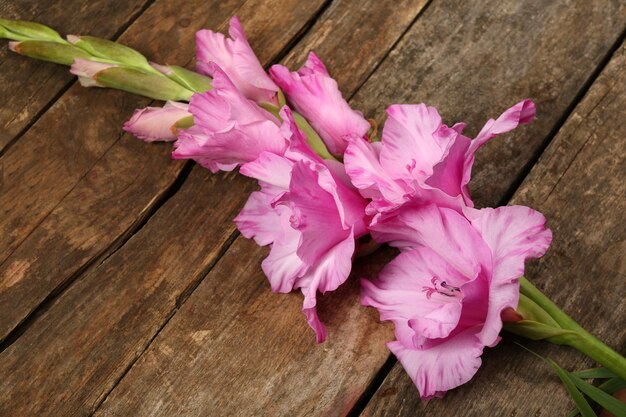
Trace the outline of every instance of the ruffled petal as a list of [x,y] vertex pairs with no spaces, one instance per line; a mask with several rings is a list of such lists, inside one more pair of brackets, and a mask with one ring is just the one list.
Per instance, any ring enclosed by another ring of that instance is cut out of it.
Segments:
[[388,117],[385,123],[382,136],[383,147],[380,153],[380,162],[388,174],[393,178],[399,179],[424,181],[432,174],[433,168],[442,158],[443,154],[458,133],[451,129],[445,130],[441,135],[442,120],[436,109],[423,104],[399,105],[391,105],[387,110]]
[[480,235],[472,226],[466,218],[453,209],[429,205],[414,207],[403,207],[398,214],[390,218],[382,220],[370,227],[373,237],[379,242],[402,248],[413,248],[419,245],[428,246],[458,271],[468,277],[474,277],[480,270],[487,275],[491,274],[491,252]]
[[248,42],[238,18],[233,16],[230,23],[229,33],[231,38],[226,38],[223,34],[209,30],[201,30],[196,33],[197,55],[197,71],[214,78],[216,68],[209,63],[215,63],[225,72],[245,97],[258,103],[267,102],[276,104],[276,95],[278,88],[264,70]]
[[473,328],[465,331],[431,346],[426,346],[420,349],[409,347],[398,341],[391,342],[386,345],[398,359],[418,389],[422,398],[426,399],[435,396],[441,396],[447,391],[457,387],[467,382],[474,376],[481,365],[481,357],[483,350],[483,345],[474,333]]
[[462,293],[460,289],[475,278],[462,275],[433,250],[426,247],[419,247],[413,250],[402,253],[385,266],[377,278],[371,282],[362,279],[361,303],[378,309],[382,320],[392,320],[395,326],[397,339],[407,346],[423,344],[425,339],[441,338],[446,337],[457,327],[462,312]]
[[471,177],[472,169],[475,158],[476,151],[483,145],[491,139],[500,134],[508,132],[516,128],[521,124],[528,124],[533,120],[536,114],[536,108],[534,103],[530,100],[526,99],[518,103],[506,111],[496,120],[490,119],[469,146],[465,159],[463,177],[461,186],[464,197],[467,203],[471,205],[471,200],[468,187]]
[[316,297],[317,291],[323,292],[335,290],[344,283],[350,274],[355,245],[354,235],[351,230],[347,237],[325,253],[325,254],[315,265],[311,265],[306,273],[301,277],[296,280],[295,287],[300,287],[304,296],[303,308],[302,310],[306,317],[309,324],[316,334],[316,339],[319,344],[326,339],[326,329],[320,321],[317,314],[316,307]]
[[478,336],[486,346],[490,346],[498,341],[498,335],[502,327],[501,312],[508,307],[516,308],[519,300],[519,278],[523,275],[525,260],[543,256],[549,247],[552,239],[552,233],[546,226],[546,218],[540,213],[525,206],[507,206],[494,209],[489,208],[478,210],[467,210],[468,216],[493,253],[493,271],[489,289],[489,307],[483,329]]
[[248,239],[253,238],[258,245],[263,246],[270,244],[280,237],[281,229],[281,221],[278,213],[272,206],[273,195],[263,191],[258,191],[252,193],[241,211],[234,221],[239,231]]
[[283,91],[294,108],[308,120],[323,140],[331,153],[338,155],[342,155],[351,138],[364,136],[370,128],[370,124],[363,118],[362,114],[351,109],[341,93],[335,80],[329,77],[321,61],[311,52],[304,67],[297,72],[292,72],[287,68],[281,65],[274,65],[270,70],[270,74]]

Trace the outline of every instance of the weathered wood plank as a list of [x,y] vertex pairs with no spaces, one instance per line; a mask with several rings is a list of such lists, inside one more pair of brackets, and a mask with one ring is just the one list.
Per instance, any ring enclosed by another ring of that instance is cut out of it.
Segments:
[[553,2],[540,0],[519,1],[481,0],[468,1],[434,0],[377,72],[357,94],[354,102],[367,116],[382,121],[385,107],[392,103],[424,102],[441,109],[444,120],[451,122],[468,121],[468,132],[476,134],[489,117],[493,117],[523,98],[531,98],[538,104],[539,116],[533,124],[485,146],[478,155],[471,186],[475,200],[486,205],[496,205],[516,181],[520,173],[542,146],[550,132],[557,127],[565,109],[572,103],[583,85],[621,34],[626,24],[626,4],[620,0],[564,1]]
[[[72,82],[73,76],[64,68],[22,57],[9,51],[4,41],[0,50],[0,96],[2,100],[0,107],[0,152],[52,102],[58,94]],[[104,0],[88,1],[58,1],[51,5],[46,2],[21,1],[0,1],[0,16],[4,18],[32,20],[49,25],[63,33],[78,34],[88,32],[94,36],[109,38],[116,34],[140,13],[151,0],[135,0],[118,3]]]
[[[134,108],[148,105],[148,100],[116,91],[88,89],[75,85],[0,159],[4,177],[3,192],[0,197],[3,215],[0,219],[0,275],[0,341],[4,338],[48,296],[78,273],[88,263],[111,252],[158,203],[180,174],[184,163],[169,160],[170,144],[148,145],[121,132],[122,123],[130,117]],[[266,2],[258,3],[233,0],[218,7],[202,2],[186,2],[182,5],[164,1],[155,4],[121,37],[122,41],[140,50],[157,62],[188,63],[194,55],[194,33],[201,27],[226,27],[231,14],[256,7],[257,15],[248,17],[249,36],[254,47],[258,48],[263,62],[269,63],[299,31],[320,6],[322,1],[310,2],[294,11],[275,12],[276,3]],[[76,109],[88,109],[88,116]],[[283,5],[293,7],[290,2]]]
[[[293,311],[299,309],[299,302],[275,297],[262,285],[259,270],[253,270],[243,255],[256,257],[257,264],[265,252],[246,241],[239,239],[167,326],[144,355],[115,389],[99,411],[98,415],[169,415],[182,407],[191,416],[217,408],[227,414],[253,415],[263,413],[274,415],[345,415],[349,405],[354,405],[359,395],[356,390],[341,393],[336,389],[340,383],[363,384],[355,372],[366,368],[365,380],[371,381],[388,356],[380,347],[392,337],[368,321],[373,316],[362,313],[355,295],[345,298],[328,298],[335,311],[328,315],[330,339],[324,347],[335,359],[328,366],[319,347],[301,340],[302,318]],[[414,77],[413,68],[401,69],[383,64],[363,88],[371,92],[372,84],[391,77],[406,79]],[[240,296],[235,289],[223,298],[228,305],[223,317],[213,305],[216,299],[212,298],[218,287],[232,279],[236,280],[234,288],[245,288]],[[571,85],[571,97],[593,71],[602,54],[599,46],[596,52],[597,61],[589,60],[579,79],[579,85]],[[491,78],[476,80],[475,84],[488,83],[506,84],[508,73],[491,73]],[[364,108],[380,105],[380,97],[373,93],[366,96],[358,91],[356,103],[367,99]],[[518,48],[543,37],[542,32],[515,39]],[[382,261],[391,259],[392,251],[379,255],[368,275],[374,274]],[[569,65],[568,54],[562,54],[554,63],[556,72]],[[539,82],[541,75],[530,71],[527,94],[532,95],[535,82]],[[616,31],[604,34],[605,53],[620,33]],[[494,96],[494,111],[501,110],[508,104],[504,95]],[[562,46],[556,41],[536,53],[552,54]],[[406,48],[407,43],[421,41],[421,34],[411,29],[412,40],[401,41],[399,48]],[[572,16],[563,8],[553,19],[567,21]],[[551,127],[545,123],[539,133],[545,139]],[[346,326],[352,326],[350,331],[369,336],[365,339],[347,333]],[[500,33],[492,32],[491,44],[499,42]],[[445,21],[431,21],[421,25],[442,26]],[[292,348],[296,353],[305,348],[306,355],[291,357]],[[469,103],[455,103],[452,112],[457,111]],[[345,337],[367,346],[345,344]],[[570,103],[562,101],[559,110],[561,115]],[[391,55],[402,55],[406,51],[399,49]],[[344,322],[343,317],[350,317],[351,325]],[[551,122],[555,124],[560,116],[554,115]],[[254,279],[254,284],[245,284],[247,279]],[[413,60],[420,61],[420,55],[413,55]],[[232,307],[233,298],[239,309]],[[429,15],[427,11],[417,22]],[[265,316],[265,309],[272,311]]]
[[[545,213],[554,234],[552,248],[544,258],[530,265],[528,276],[565,311],[611,346],[626,354],[626,265],[624,255],[626,248],[626,129],[623,122],[626,115],[626,46],[622,46],[566,122],[512,200],[513,204],[529,205]],[[550,368],[512,343],[508,342],[488,352],[484,358],[484,366],[470,383],[449,393],[444,400],[419,401],[415,388],[400,366],[396,365],[365,410],[364,416],[405,416],[440,415],[471,416],[507,416],[516,415],[549,416],[564,415],[572,406],[571,400]],[[573,350],[519,340],[544,356],[548,355],[570,370],[587,368],[592,364]]]
[[[196,167],[178,193],[164,205],[140,232],[103,264],[74,283],[37,319],[15,343],[8,347],[0,358],[2,373],[9,370],[13,377],[0,388],[3,396],[11,395],[11,402],[4,405],[6,409],[27,413],[36,411],[52,398],[72,397],[72,401],[53,401],[48,407],[56,411],[62,404],[63,410],[90,409],[148,344],[156,332],[175,311],[175,299],[185,297],[215,260],[221,247],[235,229],[230,221],[235,214],[229,207],[240,206],[254,186],[252,181],[212,176]],[[40,365],[58,357],[63,361],[48,368],[46,380],[26,381],[24,376],[40,372]],[[378,53],[382,56],[393,40],[388,33],[379,32]],[[268,19],[258,13],[258,8],[250,6],[237,12],[242,17]],[[378,2],[371,12],[393,10],[397,2]],[[291,321],[305,326],[298,308],[291,311]],[[361,392],[369,377],[361,373],[358,377],[361,384],[353,393]],[[366,79],[371,69],[365,66],[353,75]],[[67,356],[63,354],[76,340],[80,340],[80,347]],[[357,50],[361,44],[357,38],[356,44],[345,44],[346,49]],[[395,26],[389,28],[398,37],[405,28]],[[419,10],[417,3],[407,2],[416,15]],[[156,288],[153,293],[145,294],[145,287]],[[86,336],[96,329],[98,336],[93,338]],[[307,344],[313,349],[312,338],[307,338]],[[373,321],[358,320],[356,325]],[[227,203],[220,203],[225,195]],[[80,370],[76,375],[69,370]],[[348,1],[341,7],[350,7]],[[406,7],[398,12],[406,13]]]

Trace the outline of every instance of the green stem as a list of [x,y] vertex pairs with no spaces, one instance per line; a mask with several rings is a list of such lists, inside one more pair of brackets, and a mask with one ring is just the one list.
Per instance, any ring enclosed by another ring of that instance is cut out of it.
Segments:
[[527,297],[544,310],[558,325],[562,329],[572,331],[560,336],[549,337],[544,339],[556,344],[567,345],[576,349],[588,356],[626,381],[626,358],[615,351],[590,333],[564,312],[551,300],[538,289],[526,278],[522,277],[520,281],[521,287],[521,294]]

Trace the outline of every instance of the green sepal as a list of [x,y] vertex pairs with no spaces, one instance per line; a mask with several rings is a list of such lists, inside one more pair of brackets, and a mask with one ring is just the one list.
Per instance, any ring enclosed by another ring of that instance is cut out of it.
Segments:
[[129,47],[112,41],[100,38],[88,36],[73,36],[69,35],[68,40],[75,46],[85,51],[93,57],[118,64],[142,69],[148,72],[156,72],[149,64],[146,58],[139,52]]
[[157,74],[132,68],[116,67],[112,67],[98,72],[93,78],[101,86],[118,89],[158,100],[189,101],[193,93],[160,73]]
[[30,40],[26,40],[13,45],[12,49],[17,53],[26,56],[37,59],[65,65],[72,65],[75,58],[88,59],[92,57],[83,50],[72,45],[46,41]]
[[575,332],[550,326],[542,323],[530,320],[521,320],[521,321],[505,323],[504,328],[505,330],[510,332],[532,340],[546,340],[556,344],[568,344],[572,338],[576,338],[578,336]]
[[183,129],[187,129],[193,126],[194,124],[194,119],[193,115],[182,118],[182,119],[177,120],[172,127],[173,133],[177,133],[177,131]]
[[38,23],[26,21],[18,20],[0,19],[0,38],[6,38],[20,41],[29,40],[37,40],[61,43],[65,44],[65,40],[55,31],[49,27]]
[[179,66],[167,66],[172,72],[166,76],[190,90],[199,93],[203,93],[212,89],[211,78],[205,76],[195,72]]

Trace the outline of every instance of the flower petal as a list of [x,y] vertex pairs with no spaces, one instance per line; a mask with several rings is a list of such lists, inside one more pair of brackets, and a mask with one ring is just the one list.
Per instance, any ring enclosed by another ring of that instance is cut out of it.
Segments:
[[247,40],[240,22],[237,17],[232,17],[230,24],[229,32],[231,39],[226,38],[223,34],[209,30],[201,30],[196,33],[197,55],[197,68],[198,72],[214,77],[216,68],[209,63],[213,62],[225,72],[245,97],[258,103],[267,102],[276,103],[276,95],[278,88],[264,70]]
[[494,209],[489,208],[478,210],[466,210],[473,226],[477,229],[493,253],[493,271],[489,289],[489,308],[483,329],[478,336],[486,346],[490,346],[498,341],[498,335],[502,327],[501,312],[508,307],[517,308],[519,296],[519,278],[524,274],[524,264],[526,259],[542,257],[548,249],[552,239],[552,233],[546,226],[546,218],[540,213],[525,206],[507,206]]
[[467,382],[475,375],[481,364],[481,358],[483,346],[472,328],[431,346],[420,349],[408,347],[398,341],[391,342],[386,345],[398,359],[418,389],[422,398],[426,399],[435,396],[441,396],[447,391],[457,387]]
[[463,276],[434,251],[427,247],[420,247],[402,253],[385,266],[377,278],[371,282],[362,279],[361,303],[365,305],[375,307],[379,310],[382,320],[392,320],[395,326],[397,339],[407,346],[411,346],[416,342],[421,345],[424,338],[442,338],[447,336],[457,327],[462,311],[462,299],[460,291],[455,293],[443,290],[445,294],[437,292],[437,288],[442,291],[441,283],[447,286],[461,287],[476,278]]
[[311,266],[306,274],[296,280],[295,287],[299,287],[304,295],[303,312],[307,318],[307,321],[316,334],[316,339],[319,344],[326,339],[326,329],[320,321],[316,309],[316,295],[318,290],[323,293],[327,291],[333,291],[343,284],[350,274],[352,263],[352,257],[354,253],[355,243],[353,232],[351,230],[347,237],[325,253],[323,257],[316,264]]
[[330,78],[325,68],[317,56],[311,52],[304,67],[297,72],[290,72],[288,68],[281,65],[274,65],[270,70],[270,74],[283,91],[294,108],[306,118],[324,141],[330,152],[336,155],[342,155],[351,137],[363,137],[370,128],[370,124],[363,118],[362,114],[351,109],[341,93],[335,80]]
[[433,168],[441,159],[446,150],[458,133],[451,129],[444,130],[446,134],[441,135],[442,120],[435,107],[429,107],[424,104],[398,105],[391,105],[387,110],[388,117],[385,123],[382,136],[383,147],[380,153],[380,162],[387,172],[392,178],[410,180],[416,179],[423,181],[432,174]]

